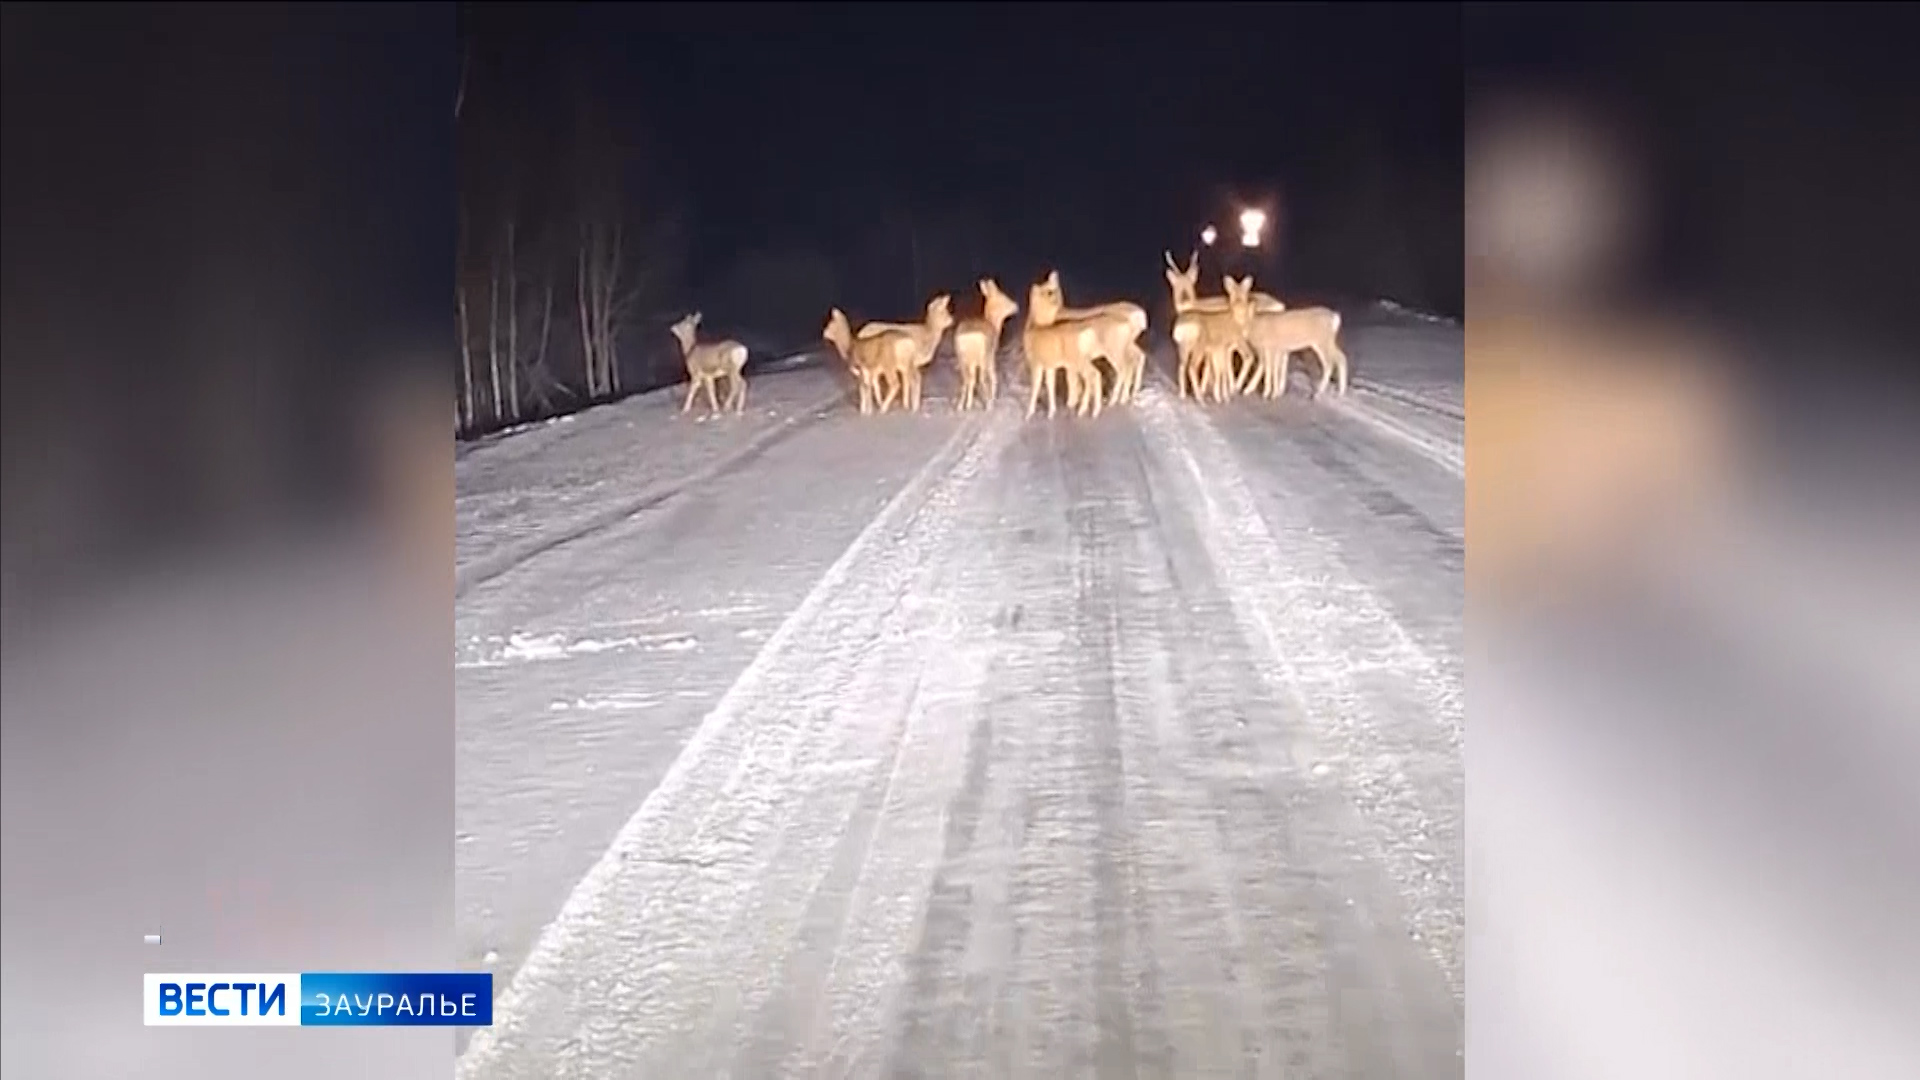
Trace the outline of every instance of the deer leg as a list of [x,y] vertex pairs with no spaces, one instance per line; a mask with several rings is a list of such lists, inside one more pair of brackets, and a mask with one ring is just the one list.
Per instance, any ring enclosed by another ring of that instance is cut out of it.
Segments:
[[735,408],[736,413],[743,412],[746,406],[747,390],[747,381],[742,373],[735,373],[734,378],[737,385],[737,396]]
[[1257,350],[1246,358],[1242,377],[1232,381],[1232,393],[1236,396],[1242,395],[1255,396],[1258,392],[1258,388],[1263,385],[1268,368],[1262,361]]
[[690,377],[689,382],[689,389],[681,411],[685,415],[690,409],[701,384],[699,377]]

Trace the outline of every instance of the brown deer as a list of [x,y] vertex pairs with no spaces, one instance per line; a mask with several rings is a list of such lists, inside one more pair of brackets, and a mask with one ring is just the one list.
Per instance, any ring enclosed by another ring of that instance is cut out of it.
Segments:
[[[1139,305],[1124,301],[1103,304],[1084,309],[1067,307],[1058,271],[1054,269],[1030,294],[1029,321],[1045,325],[1060,321],[1086,321],[1098,331],[1094,359],[1105,359],[1114,370],[1115,382],[1107,403],[1112,404],[1133,400],[1144,380],[1146,354],[1137,341],[1147,328],[1147,315]],[[1101,387],[1097,381],[1091,387],[1097,393]]]
[[[970,409],[976,401],[990,409],[997,393],[998,353],[1004,325],[1019,309],[1019,305],[1002,291],[993,278],[983,278],[976,284],[983,299],[983,316],[959,320],[954,329],[954,350],[961,381],[959,409]],[[984,401],[979,395],[984,388]]]
[[1068,380],[1068,407],[1083,416],[1098,415],[1102,404],[1099,372],[1093,361],[1101,349],[1101,324],[1096,320],[1069,320],[1042,322],[1032,314],[1035,306],[1048,304],[1045,282],[1029,287],[1029,315],[1022,328],[1022,346],[1028,368],[1030,393],[1026,417],[1030,419],[1035,414],[1043,388],[1046,394],[1048,416],[1054,416],[1057,402],[1055,374],[1063,374]]
[[[1165,263],[1164,273],[1169,286],[1175,318],[1172,334],[1178,360],[1178,380],[1182,396],[1186,396],[1191,388],[1198,398],[1203,364],[1191,350],[1200,333],[1199,325],[1213,317],[1230,317],[1226,296],[1198,297],[1198,253],[1195,249],[1186,267],[1181,267],[1168,251],[1162,252]],[[1234,348],[1227,351],[1228,372],[1238,381],[1254,360],[1250,348]],[[1265,293],[1255,292],[1254,297],[1255,310],[1276,312],[1285,310],[1285,304]],[[1216,362],[1217,356],[1206,363]]]
[[866,339],[856,339],[844,312],[835,306],[831,312],[822,336],[833,345],[856,379],[859,392],[859,412],[866,416],[879,408],[882,412],[890,405],[899,387],[888,383],[895,365],[882,354],[898,345],[865,345]]
[[1346,391],[1348,361],[1337,340],[1342,318],[1337,313],[1325,307],[1296,308],[1279,312],[1259,311],[1253,299],[1252,277],[1236,280],[1230,277],[1225,282],[1232,315],[1257,357],[1236,389],[1245,391],[1256,386],[1265,397],[1278,398],[1285,392],[1291,352],[1304,349],[1312,352],[1322,365],[1322,377],[1314,396],[1320,397],[1337,371],[1340,394]]
[[[743,370],[748,358],[747,346],[732,340],[698,343],[695,335],[703,315],[696,311],[685,316],[669,328],[681,347],[689,378],[689,388],[682,410],[683,414],[690,410],[697,392],[704,387],[712,416],[730,408],[737,413],[744,410],[747,388]],[[724,406],[716,400],[715,384],[723,378],[729,381],[729,392]]]
[[[942,293],[928,302],[923,323],[917,324],[891,324],[872,333],[863,332],[848,341],[843,350],[851,363],[873,372],[878,386],[883,386],[888,376],[897,381],[901,403],[907,410],[916,412],[920,410],[923,370],[930,364],[947,329],[953,325],[950,296]],[[892,400],[892,390],[887,390],[882,397],[881,411],[885,412]]]

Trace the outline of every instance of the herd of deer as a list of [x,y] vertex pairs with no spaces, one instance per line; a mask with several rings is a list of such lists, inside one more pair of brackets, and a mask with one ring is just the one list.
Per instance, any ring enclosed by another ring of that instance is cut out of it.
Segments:
[[[1324,307],[1289,308],[1269,294],[1253,291],[1252,278],[1226,278],[1224,296],[1199,298],[1197,251],[1183,268],[1166,252],[1166,274],[1175,313],[1170,331],[1178,359],[1179,392],[1200,401],[1221,401],[1249,391],[1273,399],[1284,394],[1292,352],[1312,351],[1322,368],[1316,397],[1334,383],[1342,395],[1348,388],[1347,358],[1338,343],[1340,315]],[[959,408],[990,407],[998,389],[998,358],[1004,325],[1021,309],[990,277],[976,283],[982,299],[982,314],[955,321],[948,293],[932,298],[920,323],[866,322],[856,333],[842,310],[833,308],[823,333],[858,382],[860,413],[887,412],[897,400],[908,411],[919,412],[923,377],[950,328],[960,384]],[[1057,271],[1031,286],[1021,342],[1029,377],[1028,417],[1035,415],[1044,390],[1049,417],[1056,412],[1056,376],[1065,377],[1067,409],[1083,416],[1097,415],[1106,406],[1131,402],[1143,383],[1147,357],[1139,341],[1149,325],[1145,310],[1125,300],[1084,309],[1067,307]],[[711,411],[744,410],[746,347],[735,341],[697,342],[695,333],[702,316],[696,311],[670,328],[682,348],[689,376],[685,413],[703,387]],[[1097,362],[1104,360],[1113,373],[1109,390]],[[729,385],[724,404],[716,396],[716,386],[723,378]]]

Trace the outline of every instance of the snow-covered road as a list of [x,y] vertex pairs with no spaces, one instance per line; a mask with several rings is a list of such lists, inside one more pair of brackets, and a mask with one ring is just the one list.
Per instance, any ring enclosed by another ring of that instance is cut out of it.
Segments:
[[459,481],[457,873],[462,964],[497,973],[496,1025],[466,1039],[459,1074],[470,1077],[841,1076],[1459,1076],[1462,1072],[1462,619],[1464,546],[1458,327],[1393,318],[1350,328],[1356,392],[1342,403],[1244,401],[1205,411],[1174,398],[1164,379],[1098,420],[1022,421],[1010,393],[991,414],[954,415],[943,371],[922,417],[854,415],[828,372],[799,371],[757,379],[748,416],[705,422],[673,416],[672,392],[605,407],[462,454]]

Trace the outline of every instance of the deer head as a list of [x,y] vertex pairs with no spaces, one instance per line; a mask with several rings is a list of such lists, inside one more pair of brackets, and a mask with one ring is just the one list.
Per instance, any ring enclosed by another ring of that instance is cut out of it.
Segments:
[[669,328],[670,332],[677,339],[684,353],[690,352],[695,343],[695,332],[701,321],[702,314],[696,311],[685,316]]
[[953,325],[954,320],[951,311],[951,294],[939,294],[929,301],[926,310],[924,324],[931,332],[942,333]]
[[1029,290],[1028,317],[1029,326],[1047,326],[1057,321],[1060,312],[1064,306],[1062,298],[1055,289],[1050,289],[1046,280],[1031,286]]
[[1175,262],[1169,251],[1163,253],[1166,265],[1164,273],[1170,289],[1175,306],[1179,307],[1194,302],[1197,298],[1198,271],[1196,250],[1190,259],[1188,266],[1183,268]]
[[1020,310],[1017,302],[1003,292],[993,278],[982,278],[977,285],[983,299],[983,313],[987,321],[997,329]]
[[823,338],[832,344],[844,360],[850,358],[852,343],[852,332],[848,318],[841,309],[833,307],[822,334]]
[[[1065,306],[1064,296],[1057,271],[1049,271],[1047,275],[1039,282],[1029,288],[1029,313],[1044,312],[1056,313]],[[1042,319],[1051,321],[1053,314],[1045,314]]]
[[1246,327],[1251,321],[1254,309],[1252,297],[1253,280],[1250,275],[1240,279],[1229,277],[1224,280],[1230,315],[1239,326]]

